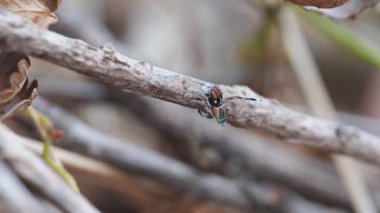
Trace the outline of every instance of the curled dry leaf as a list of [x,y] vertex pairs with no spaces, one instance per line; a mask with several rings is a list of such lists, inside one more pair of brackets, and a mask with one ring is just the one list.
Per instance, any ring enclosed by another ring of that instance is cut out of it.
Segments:
[[339,7],[331,9],[306,8],[312,10],[314,10],[327,16],[331,18],[338,19],[353,19],[362,12],[367,9],[373,7],[380,2],[380,0],[348,0],[347,3]]
[[360,13],[367,9],[375,6],[380,0],[348,0],[347,3],[342,5],[342,6],[330,9],[324,9],[313,7],[306,7],[306,9],[316,11],[324,15],[334,19],[353,19],[357,17]]
[[[7,54],[1,54],[0,57],[0,120],[3,121],[13,116],[22,111],[31,104],[32,100],[37,96],[37,81],[33,81],[29,86],[28,82],[27,71],[30,65],[30,62],[27,56],[22,55],[14,53]],[[3,61],[9,59],[12,61]]]
[[[22,90],[15,99],[6,105],[8,107],[4,107],[4,112],[0,117],[0,121],[5,121],[10,118],[24,111],[27,107],[31,105],[33,100],[37,97],[38,94],[37,89],[37,82],[35,79],[28,87],[26,82],[25,86],[26,89]],[[0,107],[1,109],[1,104]]]
[[[29,59],[27,57],[20,59],[21,55],[15,54],[2,54],[0,57],[0,71],[1,69],[0,76],[0,104],[5,104],[13,99],[20,91],[23,87],[27,79],[27,70],[30,65]],[[5,60],[9,59],[9,58],[18,60],[16,62],[16,66],[12,67],[8,66],[15,64]]]
[[[0,49],[0,121],[3,121],[19,113],[31,104],[32,100],[37,96],[37,81],[33,81],[29,86],[28,81],[27,71],[30,66],[30,61],[28,56],[3,50]],[[62,0],[0,0],[0,8],[13,12],[31,20],[38,25],[44,28],[48,28],[49,26],[57,21],[57,17],[54,13],[58,8]]]
[[335,8],[340,6],[346,3],[348,1],[346,0],[289,0],[292,2],[298,4],[302,6],[312,6],[318,8]]

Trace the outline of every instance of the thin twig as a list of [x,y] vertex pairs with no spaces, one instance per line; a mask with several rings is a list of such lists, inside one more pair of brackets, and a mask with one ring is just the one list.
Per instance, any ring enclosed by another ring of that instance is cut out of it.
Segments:
[[51,153],[51,147],[53,143],[53,138],[50,132],[53,130],[52,124],[48,118],[36,110],[31,106],[24,111],[26,115],[31,118],[44,143],[44,147],[42,155],[43,158],[49,166],[63,178],[70,187],[79,192],[79,189],[77,185],[76,181],[69,172],[65,169],[63,165],[61,165],[55,161]]
[[[113,85],[125,91],[146,95],[163,100],[179,104],[190,108],[201,109],[206,107],[205,101],[206,97],[202,88],[207,82],[150,65],[149,63],[136,61],[120,54],[108,46],[97,48],[79,40],[71,39],[55,33],[39,28],[27,20],[4,11],[0,11],[0,46],[9,51],[21,52],[36,57],[47,60],[56,64],[69,68],[85,75],[91,76]],[[235,95],[261,99],[260,103],[240,100],[227,101],[227,106],[229,110],[229,123],[237,127],[256,128],[264,129],[280,137],[289,142],[307,144],[328,151],[346,154],[374,163],[380,164],[380,139],[375,136],[355,128],[313,117],[288,109],[276,101],[262,98],[248,88],[236,86],[232,87],[226,86],[220,86],[226,97]]]
[[3,159],[16,171],[19,176],[33,188],[65,212],[100,212],[92,206],[87,200],[78,193],[69,188],[65,182],[59,177],[45,164],[33,154],[28,151],[20,145],[20,138],[12,132],[1,123],[0,124],[0,148]]

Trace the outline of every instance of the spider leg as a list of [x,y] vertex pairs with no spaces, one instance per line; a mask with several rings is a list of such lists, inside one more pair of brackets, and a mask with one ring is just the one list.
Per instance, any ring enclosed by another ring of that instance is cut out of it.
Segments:
[[229,96],[231,97],[226,97],[225,100],[239,99],[244,100],[256,101],[259,99],[252,98],[248,98],[237,96]]
[[211,113],[212,112],[210,112],[206,110],[204,110],[198,109],[198,113],[203,117],[205,117],[209,119],[212,119],[213,117]]

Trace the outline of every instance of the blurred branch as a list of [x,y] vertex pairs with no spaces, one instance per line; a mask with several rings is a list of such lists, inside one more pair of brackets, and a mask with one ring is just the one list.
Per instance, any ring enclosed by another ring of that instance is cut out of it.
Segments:
[[249,209],[253,207],[276,209],[285,212],[295,212],[294,207],[307,204],[308,208],[314,209],[326,208],[316,205],[305,200],[293,193],[287,193],[283,197],[280,188],[275,187],[250,181],[235,181],[216,175],[203,173],[185,164],[155,152],[136,146],[129,142],[118,139],[101,133],[95,130],[83,123],[75,117],[56,106],[50,104],[39,99],[36,103],[36,107],[44,112],[60,127],[65,131],[66,139],[65,147],[76,151],[108,163],[127,172],[132,172],[141,176],[154,180],[178,190],[186,195],[190,195],[198,200],[208,200],[220,202],[228,205],[243,209]]
[[104,0],[102,4],[104,13],[104,18],[105,26],[107,26],[109,32],[112,32],[112,34],[119,38],[122,38],[125,32],[127,24],[127,15],[130,11],[129,7],[133,7],[133,3],[123,0]]
[[[63,31],[71,36],[83,38],[90,43],[95,44],[107,43],[112,41],[112,44],[117,47],[121,47],[127,49],[126,45],[120,42],[113,40],[113,35],[109,31],[106,26],[100,24],[96,17],[89,15],[89,11],[82,10],[81,9],[79,13],[77,8],[73,5],[74,1],[63,1],[57,13],[59,17],[59,22],[51,27],[51,28],[60,32]],[[102,41],[97,38],[99,37],[87,37],[88,34],[101,34]],[[75,28],[71,28],[66,26],[72,26],[76,26]]]
[[[312,55],[301,30],[296,17],[292,11],[285,8],[280,12],[278,20],[279,18],[283,41],[287,54],[297,76],[299,84],[300,84],[307,102],[312,111],[316,116],[334,121],[336,120],[336,116],[334,106],[330,99]],[[339,155],[333,155],[333,159],[348,192],[354,205],[356,212],[367,213],[373,213],[377,211],[371,199],[365,182],[354,159]]]
[[70,142],[64,144],[69,148],[118,167],[126,171],[133,172],[148,178],[158,181],[163,184],[173,187],[183,193],[191,195],[199,199],[213,200],[243,209],[250,209],[252,198],[243,192],[244,187],[237,183],[216,175],[212,175],[202,174],[192,168],[180,162],[175,161],[165,156],[155,152],[138,147],[129,142],[123,141],[103,134],[89,127],[73,116],[62,110],[45,102],[39,100],[36,106],[47,114],[53,121],[57,125],[64,130],[66,139]]
[[[149,183],[147,184],[145,180],[138,179],[117,168],[103,162],[92,159],[58,147],[54,147],[54,154],[56,158],[60,159],[69,170],[80,180],[92,183],[101,188],[106,188],[127,195],[121,199],[123,199],[127,196],[128,202],[132,202],[144,211],[145,208],[151,208],[155,203],[166,199],[170,200],[179,196],[178,195],[168,190],[160,185]],[[22,138],[23,145],[40,155],[43,147],[41,143],[27,138]]]
[[[163,100],[179,104],[190,108],[201,109],[206,107],[206,98],[202,88],[207,82],[150,65],[145,62],[140,62],[124,56],[107,46],[100,48],[93,47],[82,41],[68,38],[39,28],[27,20],[7,12],[0,11],[0,44],[5,51],[13,51],[20,52],[43,59],[68,68],[111,84],[125,91],[146,95]],[[328,151],[346,154],[371,162],[380,164],[380,143],[378,138],[359,129],[332,122],[326,121],[299,113],[286,108],[276,101],[262,98],[262,101],[253,103],[239,100],[228,101],[227,105],[230,113],[229,122],[233,125],[239,127],[247,127],[265,129],[289,142],[307,144]],[[237,95],[260,98],[257,94],[245,87],[233,86],[220,86],[226,96],[233,96]]]
[[42,212],[46,211],[53,212],[57,212],[56,210],[45,205],[33,196],[17,177],[11,169],[7,166],[5,162],[1,161],[0,162],[0,212],[17,212],[21,213],[38,212]]
[[23,148],[20,144],[20,138],[12,132],[1,123],[0,124],[0,148],[2,157],[21,178],[30,185],[32,189],[36,191],[65,212],[99,212],[78,193],[69,188],[65,182],[53,172],[50,168],[34,155]]

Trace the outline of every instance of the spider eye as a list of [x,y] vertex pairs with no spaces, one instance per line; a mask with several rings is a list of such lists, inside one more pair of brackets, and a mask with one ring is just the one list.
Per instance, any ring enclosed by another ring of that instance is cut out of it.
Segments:
[[214,107],[219,107],[221,104],[221,99],[222,101],[221,97],[219,97],[215,99],[214,99],[211,97],[209,97],[208,100],[210,105]]

